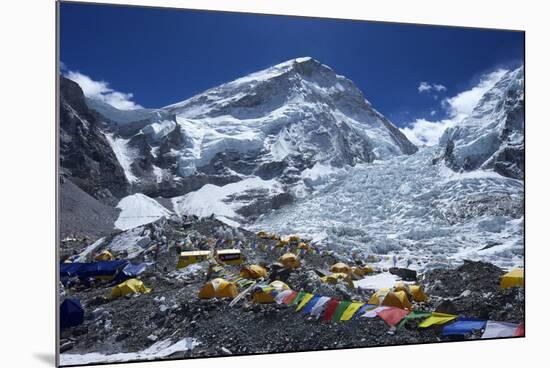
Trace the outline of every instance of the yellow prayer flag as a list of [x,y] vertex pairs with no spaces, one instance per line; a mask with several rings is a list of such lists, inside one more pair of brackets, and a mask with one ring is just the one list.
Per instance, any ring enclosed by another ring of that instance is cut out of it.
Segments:
[[361,302],[352,302],[347,308],[342,315],[341,319],[339,320],[344,321],[346,321],[351,319],[357,311],[358,309],[362,307],[365,303]]
[[296,311],[298,311],[302,309],[313,297],[315,295],[307,293],[306,293],[296,308]]
[[426,319],[419,324],[418,327],[425,328],[429,327],[433,325],[438,325],[446,323],[451,321],[457,318],[457,316],[448,314],[434,312],[431,316]]

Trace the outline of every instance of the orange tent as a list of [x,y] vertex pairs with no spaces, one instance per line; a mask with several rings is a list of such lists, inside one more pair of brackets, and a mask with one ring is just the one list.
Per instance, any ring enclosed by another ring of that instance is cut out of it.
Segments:
[[240,271],[240,276],[247,279],[254,279],[263,278],[267,277],[267,272],[265,268],[261,266],[257,265],[248,265],[243,267]]
[[342,262],[339,262],[330,267],[330,271],[333,273],[342,273],[349,274],[351,273],[351,269],[350,266]]
[[300,260],[298,256],[292,253],[286,253],[279,258],[279,262],[286,268],[290,268],[294,269],[300,267]]

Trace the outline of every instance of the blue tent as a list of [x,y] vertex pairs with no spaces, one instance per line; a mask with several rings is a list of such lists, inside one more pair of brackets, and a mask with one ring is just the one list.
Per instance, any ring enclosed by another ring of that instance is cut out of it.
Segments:
[[147,263],[135,264],[128,263],[120,270],[112,281],[113,284],[117,284],[127,280],[138,276],[145,271],[148,266],[153,263]]
[[127,265],[130,262],[127,260],[116,260],[112,261],[108,261],[87,263],[62,263],[60,266],[60,275],[62,278],[71,277],[75,277],[84,278],[100,276],[113,276],[121,268]]
[[64,328],[76,326],[82,324],[84,319],[84,310],[79,300],[77,299],[65,299],[60,307],[60,327]]
[[443,327],[441,334],[441,336],[462,335],[467,335],[472,333],[475,331],[484,330],[487,321],[484,320],[474,319],[459,318],[458,320]]

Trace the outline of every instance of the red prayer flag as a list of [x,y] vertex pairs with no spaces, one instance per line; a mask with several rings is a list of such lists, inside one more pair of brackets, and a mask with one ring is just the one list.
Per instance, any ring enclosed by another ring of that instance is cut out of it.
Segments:
[[287,305],[291,303],[294,299],[297,296],[298,292],[294,291],[282,300],[283,304]]
[[524,323],[520,323],[515,332],[514,336],[525,336],[525,325]]
[[331,321],[339,303],[339,301],[335,299],[331,299],[327,304],[326,309],[323,315],[323,321],[327,321],[327,322]]
[[388,308],[377,312],[377,315],[382,319],[390,326],[394,326],[398,324],[403,318],[409,314],[409,311],[394,307],[390,307]]

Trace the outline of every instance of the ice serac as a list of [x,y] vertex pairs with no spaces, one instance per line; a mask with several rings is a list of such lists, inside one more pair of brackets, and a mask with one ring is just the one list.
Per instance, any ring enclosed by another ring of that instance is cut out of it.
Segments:
[[469,171],[477,169],[492,169],[502,175],[523,180],[524,173],[524,67],[514,70],[508,72],[496,83],[494,87],[484,94],[470,116],[466,118],[456,126],[447,130],[442,137],[440,143],[445,149],[444,158],[447,166],[456,171]]

